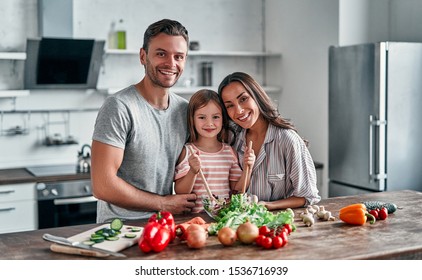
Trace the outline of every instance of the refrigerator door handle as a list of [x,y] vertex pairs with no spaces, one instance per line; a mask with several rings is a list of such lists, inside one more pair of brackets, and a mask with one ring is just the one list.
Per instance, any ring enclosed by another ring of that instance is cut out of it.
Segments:
[[[369,177],[370,181],[372,181],[386,179],[387,175],[385,173],[381,174],[376,174],[374,171],[374,160],[373,162],[374,156],[374,148],[373,150],[374,142],[374,128],[382,125],[386,125],[388,121],[382,120],[376,120],[376,118],[372,115],[370,115],[369,118]],[[381,160],[383,159],[379,159],[377,160]]]

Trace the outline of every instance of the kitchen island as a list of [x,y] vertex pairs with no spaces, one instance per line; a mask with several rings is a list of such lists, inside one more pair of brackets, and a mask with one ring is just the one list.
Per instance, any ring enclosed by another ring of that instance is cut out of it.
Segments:
[[[245,245],[237,244],[231,247],[223,247],[219,242],[216,236],[209,236],[206,247],[197,250],[188,248],[186,244],[177,240],[170,244],[163,252],[146,254],[142,253],[136,245],[121,251],[128,259],[137,260],[237,260],[242,259],[279,260],[343,260],[358,259],[362,260],[371,259],[403,259],[407,260],[422,259],[422,221],[419,216],[422,211],[422,193],[414,191],[398,191],[396,192],[383,192],[354,196],[330,198],[322,200],[318,205],[322,205],[336,217],[336,221],[323,221],[319,220],[311,227],[306,227],[298,216],[304,209],[295,209],[295,224],[298,229],[289,236],[289,242],[284,248],[267,250],[253,245]],[[94,259],[93,257],[56,253],[50,250],[51,243],[42,239],[42,234],[47,233],[67,237],[72,236],[100,225],[97,224],[54,228],[24,232],[0,234],[0,259],[9,260],[73,260]],[[368,222],[362,226],[354,226],[346,224],[338,219],[339,209],[347,205],[369,200],[376,200],[394,203],[400,208],[385,220],[379,221],[372,225]],[[177,223],[186,221],[195,215],[181,215],[175,217]],[[127,225],[140,226],[145,225],[145,220],[126,222]],[[205,214],[200,214],[205,220],[211,222],[210,218]],[[120,259],[115,257],[107,257],[104,259]]]

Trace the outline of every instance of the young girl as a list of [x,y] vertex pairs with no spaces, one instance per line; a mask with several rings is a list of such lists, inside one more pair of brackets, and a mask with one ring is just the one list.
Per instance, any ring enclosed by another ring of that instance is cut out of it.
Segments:
[[252,149],[246,151],[244,159],[244,167],[249,166],[242,172],[238,162],[237,156],[230,145],[224,142],[227,138],[227,128],[228,122],[216,92],[211,90],[204,89],[197,92],[190,98],[188,109],[188,130],[190,134],[188,141],[181,153],[176,167],[175,176],[175,190],[176,194],[189,193],[195,193],[197,197],[195,206],[191,212],[199,212],[203,211],[203,205],[202,200],[204,196],[208,196],[204,183],[198,173],[202,171],[212,193],[219,198],[229,198],[230,191],[240,191],[248,185],[250,180],[250,172],[245,172],[253,167],[255,156]]

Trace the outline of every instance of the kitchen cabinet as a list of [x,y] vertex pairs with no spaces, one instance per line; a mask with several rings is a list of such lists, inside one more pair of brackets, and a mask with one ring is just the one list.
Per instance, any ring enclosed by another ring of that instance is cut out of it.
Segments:
[[35,188],[35,183],[28,182],[30,183],[13,184],[5,185],[0,185],[0,233],[24,231],[37,229],[37,208]]
[[[189,51],[188,53],[189,59],[185,67],[185,72],[177,84],[171,90],[177,94],[184,95],[190,95],[204,87],[210,88],[216,91],[217,89],[216,79],[213,79],[214,81],[212,86],[205,86],[195,85],[199,80],[199,71],[195,71],[196,65],[204,61],[208,61],[213,62],[213,73],[223,73],[223,76],[230,72],[226,72],[220,71],[227,67],[232,61],[232,59],[243,60],[248,61],[245,63],[255,63],[257,71],[261,73],[262,81],[259,81],[269,95],[280,93],[281,87],[274,85],[267,85],[266,78],[266,62],[270,59],[281,59],[281,53],[252,51]],[[105,54],[105,60],[109,56],[121,55],[126,56],[135,55],[139,55],[139,50],[130,50],[108,49]],[[112,94],[120,89],[114,88],[110,88],[106,90],[108,94]],[[246,65],[243,62],[242,65]]]
[[[16,61],[25,60],[26,58],[26,53],[22,52],[0,52],[0,64],[2,60],[6,61],[10,61],[11,60]],[[21,96],[25,96],[29,95],[29,90],[0,90],[0,98],[12,98]]]

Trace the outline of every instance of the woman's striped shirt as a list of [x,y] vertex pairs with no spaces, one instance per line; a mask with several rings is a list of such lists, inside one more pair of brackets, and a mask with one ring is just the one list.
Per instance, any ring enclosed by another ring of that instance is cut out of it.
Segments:
[[[229,198],[230,186],[230,181],[239,181],[242,171],[240,168],[236,154],[230,145],[223,143],[220,151],[214,153],[210,153],[199,150],[194,144],[187,144],[185,146],[187,151],[185,158],[176,166],[175,175],[175,180],[184,177],[190,169],[188,159],[190,154],[188,146],[191,145],[194,150],[199,151],[199,157],[201,161],[201,168],[212,193],[220,198]],[[201,176],[197,176],[195,180],[192,192],[197,195],[196,205],[192,210],[192,212],[200,212],[204,210],[202,200],[204,196],[208,196],[202,180]]]
[[[269,124],[264,142],[257,156],[252,172],[248,193],[257,195],[259,200],[266,201],[274,201],[287,198],[293,196],[306,198],[306,205],[318,203],[321,198],[318,194],[318,190],[316,184],[316,173],[314,163],[310,154],[304,142],[298,134],[293,130],[280,128],[273,125]],[[234,148],[238,153],[240,165],[243,165],[243,160],[245,148],[245,136],[246,130],[242,129],[236,138]]]

